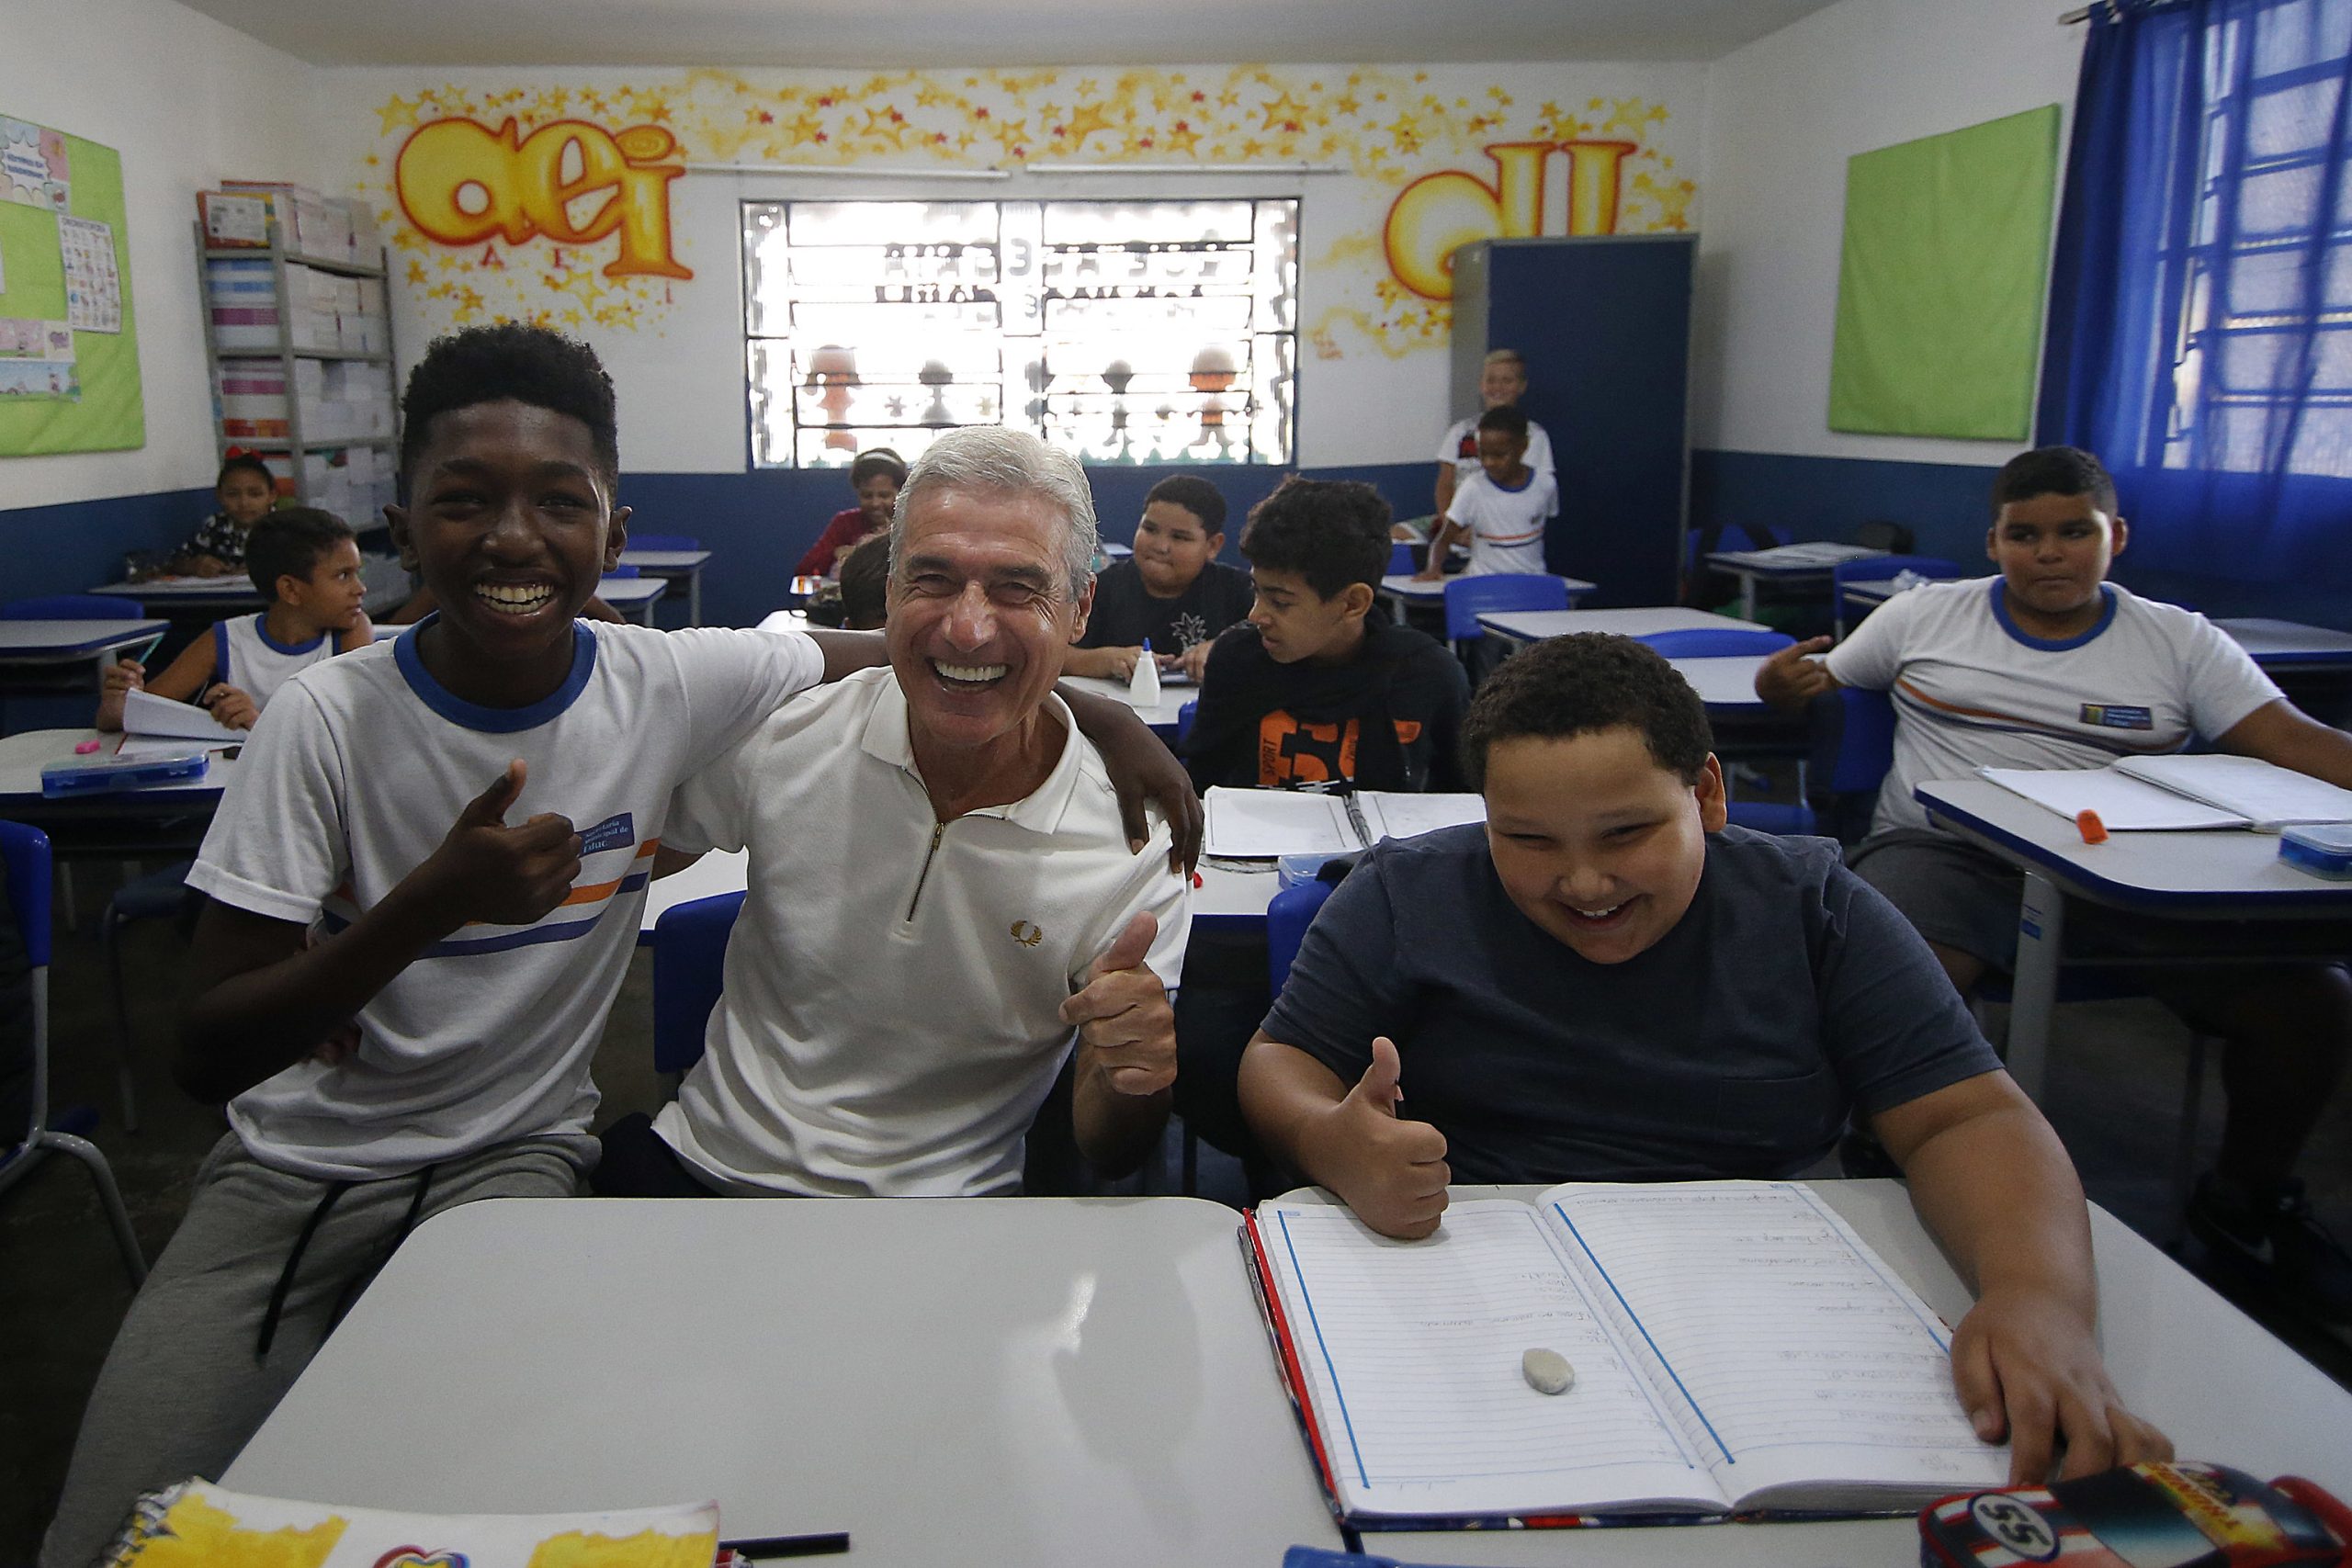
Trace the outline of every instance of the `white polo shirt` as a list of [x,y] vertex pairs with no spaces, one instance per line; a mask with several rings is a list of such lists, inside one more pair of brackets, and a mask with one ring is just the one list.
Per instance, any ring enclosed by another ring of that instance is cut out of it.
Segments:
[[1893,767],[1882,786],[1871,830],[1931,826],[1913,790],[1921,781],[1971,777],[1980,766],[2046,769],[2101,767],[2126,756],[2176,751],[2195,736],[2214,739],[2282,694],[2240,646],[2201,615],[2105,583],[2102,616],[2087,632],[2059,641],[2025,633],[2009,616],[1999,577],[1919,585],[1888,600],[1826,657],[1827,670],[1844,685],[1891,693],[1896,715]]
[[678,790],[664,838],[676,850],[749,850],[750,888],[726,954],[722,997],[709,1021],[706,1054],[654,1127],[681,1156],[723,1191],[830,1195],[983,1195],[1018,1191],[1025,1133],[1076,1037],[1057,1014],[1136,910],[1154,912],[1160,929],[1146,962],[1168,984],[1182,972],[1190,890],[1167,866],[1169,829],[1159,824],[1142,853],[1130,853],[1102,761],[1056,696],[1046,701],[1065,729],[1062,754],[1042,786],[1022,800],[939,823],[913,761],[906,700],[891,669],[866,670],[786,706]]

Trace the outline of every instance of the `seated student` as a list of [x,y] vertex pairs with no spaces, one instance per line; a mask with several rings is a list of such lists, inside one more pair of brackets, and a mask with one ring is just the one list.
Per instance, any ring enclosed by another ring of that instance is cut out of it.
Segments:
[[[2195,612],[2140,598],[2105,578],[2130,538],[2110,477],[2089,452],[2049,446],[2014,457],[1996,477],[1986,548],[1999,577],[1921,585],[1875,610],[1821,665],[1804,657],[1827,646],[1826,637],[1785,649],[1759,670],[1756,689],[1769,702],[1793,707],[1841,684],[1893,693],[1896,716],[1894,764],[1880,792],[1871,836],[1853,851],[1851,865],[1917,925],[1963,996],[1988,972],[2013,966],[2022,875],[2013,866],[1934,827],[1912,792],[1922,780],[1971,776],[1979,767],[2089,768],[2130,755],[2177,751],[2191,739],[2352,787],[2352,738],[2304,716],[2234,641]],[[2337,963],[2164,967],[2165,952],[2207,953],[2233,940],[2230,929],[2088,912],[2072,924],[2082,938],[2151,957],[2147,984],[2179,1014],[2229,1042],[2222,1077],[2229,1097],[2222,1148],[2190,1206],[2189,1224],[2219,1260],[2273,1284],[2307,1311],[2352,1321],[2352,1259],[2316,1221],[2292,1168],[2352,1055],[2352,979]]]
[[[1440,518],[1449,513],[1459,482],[1480,471],[1477,434],[1479,414],[1458,420],[1450,425],[1439,444],[1433,512]],[[1498,349],[1486,355],[1480,385],[1482,412],[1516,405],[1526,393],[1529,383],[1523,358],[1516,350]],[[1541,425],[1530,420],[1525,462],[1541,475],[1555,476],[1554,457],[1548,436]],[[1399,536],[1419,537],[1407,532]]]
[[1393,624],[1374,599],[1389,554],[1389,507],[1368,484],[1292,478],[1252,511],[1240,543],[1257,591],[1248,619],[1218,637],[1207,659],[1193,727],[1181,749],[1196,786],[1285,786],[1348,780],[1373,790],[1455,789],[1454,735],[1467,695],[1467,676],[1448,649],[1426,634]]
[[839,579],[844,630],[881,630],[887,626],[890,545],[888,532],[870,537],[857,546],[842,559]]
[[1072,1124],[1078,1149],[1102,1175],[1131,1171],[1159,1141],[1177,1064],[1164,977],[1176,976],[1185,946],[1188,887],[1159,855],[1130,853],[1100,759],[1051,690],[1088,613],[1097,527],[1079,462],[1025,432],[979,425],[944,434],[913,466],[890,542],[889,668],[866,671],[775,714],[680,790],[665,834],[673,851],[749,850],[749,893],[731,936],[707,1052],[658,1118],[631,1115],[606,1131],[594,1189],[605,1196],[1004,1194],[1020,1190],[1025,1133],[1075,1049]]
[[[807,685],[875,661],[878,637],[586,625],[574,617],[625,543],[628,509],[612,504],[618,461],[613,388],[590,349],[543,329],[503,323],[436,340],[407,384],[401,462],[408,506],[390,512],[395,542],[443,608],[404,636],[301,671],[268,705],[187,881],[209,897],[196,933],[175,1076],[199,1099],[229,1099],[230,1131],[206,1162],[187,1215],[130,1309],[94,1390],[41,1563],[79,1568],[97,1554],[141,1491],[227,1465],[412,1225],[453,1204],[496,1196],[572,1196],[595,1156],[589,1062],[639,932],[643,891],[676,784]],[[1135,742],[1122,758],[1166,754],[1120,702],[1099,705]]]
[[257,590],[271,601],[258,615],[214,624],[212,634],[191,642],[148,687],[142,664],[120,659],[106,671],[95,727],[103,731],[119,731],[128,692],[142,689],[171,701],[200,702],[222,725],[249,729],[272,694],[300,668],[372,642],[374,631],[363,609],[366,590],[356,546],[350,527],[330,513],[307,507],[277,510],[255,525],[245,546],[246,569]]
[[1982,1437],[2013,1438],[2015,1477],[2038,1481],[2063,1436],[2069,1475],[2170,1452],[2163,1436],[2121,1409],[2098,1357],[2088,1217],[2076,1177],[2053,1131],[2006,1075],[1919,937],[1819,839],[1763,836],[1726,826],[1724,788],[1701,703],[1663,658],[1629,639],[1586,634],[1545,640],[1503,664],[1482,688],[1464,726],[1464,768],[1487,798],[1487,822],[1379,844],[1330,895],[1242,1065],[1238,1092],[1250,1123],[1272,1152],[1386,1235],[1419,1238],[1438,1226],[1449,1184],[1792,1178],[1831,1152],[1849,1116],[1866,1118],[1906,1171],[1917,1208],[1978,1297],[1952,1343],[1954,1382]]
[[260,457],[240,448],[231,448],[216,477],[217,512],[208,516],[164,565],[164,572],[206,577],[232,576],[243,570],[247,536],[254,525],[273,509],[277,499],[275,478]]
[[1544,546],[1546,525],[1558,509],[1554,477],[1526,462],[1531,423],[1515,407],[1492,408],[1481,416],[1477,427],[1479,468],[1462,481],[1445,513],[1440,516],[1427,562],[1416,577],[1426,581],[1440,579],[1446,555],[1456,541],[1467,536],[1471,557],[1464,574],[1540,574],[1545,572]]
[[842,562],[855,546],[888,527],[899,490],[906,480],[907,468],[897,453],[888,448],[876,448],[856,457],[848,472],[858,504],[837,513],[795,567],[795,575],[835,577]]
[[1195,476],[1177,474],[1159,480],[1149,492],[1134,536],[1132,558],[1114,563],[1097,576],[1094,602],[1082,638],[1065,664],[1068,673],[1128,680],[1147,639],[1162,670],[1178,670],[1197,682],[1216,637],[1249,612],[1253,591],[1248,574],[1216,559],[1224,546],[1225,499],[1213,484]]

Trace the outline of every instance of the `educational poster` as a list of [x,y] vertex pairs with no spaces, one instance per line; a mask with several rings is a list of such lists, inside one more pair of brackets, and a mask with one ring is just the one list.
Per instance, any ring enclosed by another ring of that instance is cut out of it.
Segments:
[[[354,183],[376,206],[392,248],[392,276],[423,321],[411,343],[477,321],[526,318],[572,331],[662,333],[686,289],[735,289],[742,234],[681,231],[681,193],[697,163],[961,174],[1132,164],[1148,174],[1256,166],[1282,176],[1240,175],[1224,196],[1297,196],[1303,206],[1301,352],[1319,359],[1396,359],[1444,351],[1451,336],[1451,251],[1478,238],[1682,231],[1696,225],[1701,78],[1679,67],[1620,65],[1245,66],[826,73],[820,71],[469,73],[459,83],[390,72],[365,130]],[[1150,183],[1103,179],[1103,194],[1152,194]],[[1021,199],[1020,187],[973,184],[971,197]]]
[[2021,442],[2030,435],[2056,188],[2060,109],[2054,105],[1949,133],[1860,154],[1849,160],[1827,423],[1837,431]]
[[59,218],[62,258],[67,291],[67,320],[74,330],[107,333],[119,333],[121,321],[121,293],[111,228],[104,222],[74,217]]
[[[143,410],[125,238],[125,211],[119,157],[113,150],[55,130],[0,116],[0,164],[5,164],[6,199],[0,199],[0,457],[135,447],[144,443]],[[38,166],[40,200],[27,199]]]

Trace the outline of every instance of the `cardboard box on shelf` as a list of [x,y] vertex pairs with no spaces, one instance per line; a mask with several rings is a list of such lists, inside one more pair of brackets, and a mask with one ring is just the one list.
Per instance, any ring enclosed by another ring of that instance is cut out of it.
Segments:
[[206,190],[196,193],[199,220],[207,246],[266,248],[268,241],[269,205],[257,196]]

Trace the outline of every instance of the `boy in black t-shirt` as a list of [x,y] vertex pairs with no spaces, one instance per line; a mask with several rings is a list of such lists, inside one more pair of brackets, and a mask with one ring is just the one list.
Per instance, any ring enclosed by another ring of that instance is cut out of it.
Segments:
[[1252,594],[1249,575],[1216,559],[1223,547],[1227,503],[1214,484],[1194,476],[1179,474],[1161,479],[1149,492],[1134,538],[1133,556],[1100,572],[1085,633],[1065,661],[1065,673],[1128,680],[1147,639],[1163,673],[1177,671],[1197,681],[1216,636],[1248,614]]
[[1388,505],[1368,484],[1292,479],[1253,511],[1239,547],[1251,563],[1256,596],[1247,622],[1220,636],[1207,660],[1195,722],[1182,750],[1196,786],[1285,786],[1348,780],[1372,790],[1458,790],[1453,739],[1469,695],[1466,674],[1446,648],[1423,633],[1393,624],[1374,600],[1390,552]]

